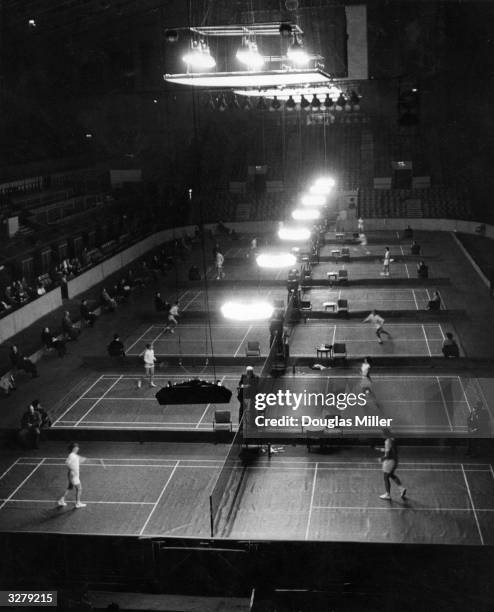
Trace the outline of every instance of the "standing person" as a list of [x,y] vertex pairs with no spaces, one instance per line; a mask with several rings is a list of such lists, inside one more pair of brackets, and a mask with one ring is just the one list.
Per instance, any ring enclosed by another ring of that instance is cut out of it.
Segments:
[[33,448],[38,449],[39,447],[40,438],[42,422],[41,414],[36,410],[37,404],[37,400],[33,401],[21,419],[21,430],[25,435],[25,439],[30,446],[31,444]]
[[174,333],[173,330],[172,326],[176,327],[178,325],[179,309],[179,302],[177,301],[175,302],[174,302],[169,311],[168,316],[168,325],[170,328],[171,333]]
[[258,381],[258,376],[254,374],[254,370],[252,366],[247,366],[244,374],[242,374],[237,388],[237,398],[239,402],[239,423],[241,423],[244,412],[244,408],[249,409],[250,407],[250,402],[255,392],[255,387]]
[[381,336],[382,334],[386,334],[390,339],[391,335],[390,333],[383,329],[383,327],[385,320],[373,310],[363,321],[365,323],[370,322],[375,328],[375,332],[378,339],[379,344],[383,343]]
[[362,390],[367,394],[371,392],[372,388],[372,379],[370,375],[370,371],[371,367],[370,362],[370,357],[365,357],[360,367],[361,375],[361,381],[360,385]]
[[150,387],[156,387],[156,384],[154,382],[154,375],[156,359],[155,355],[154,350],[151,344],[146,344],[146,346],[143,357],[144,362],[145,376],[148,379]]
[[359,217],[358,222],[358,232],[359,234],[363,234],[364,232],[364,221],[362,217]]
[[83,299],[80,306],[80,310],[81,320],[89,325],[89,327],[93,327],[95,322],[97,318],[96,314],[90,309],[87,299]]
[[107,347],[108,354],[112,357],[125,357],[125,349],[124,345],[121,341],[118,333],[115,333],[112,340]]
[[62,496],[58,501],[58,506],[63,507],[67,505],[65,498],[72,489],[75,489],[76,499],[75,508],[83,508],[87,505],[81,502],[82,485],[80,479],[80,464],[86,460],[79,455],[79,446],[76,442],[69,445],[69,454],[65,462],[68,469],[68,485],[66,490]]
[[215,262],[217,275],[216,276],[216,280],[218,280],[223,279],[225,275],[224,274],[223,268],[224,262],[224,257],[223,255],[219,250],[216,254]]
[[390,487],[390,480],[393,480],[399,489],[401,498],[405,498],[407,490],[403,485],[401,481],[395,473],[398,465],[398,453],[396,441],[391,435],[390,430],[387,429],[383,430],[385,438],[384,447],[376,447],[377,450],[383,453],[383,455],[380,459],[382,466],[385,488],[385,493],[379,496],[382,500],[391,500]]
[[391,275],[390,274],[390,266],[391,258],[390,251],[389,247],[386,247],[385,250],[383,262],[383,270],[382,275],[387,276]]

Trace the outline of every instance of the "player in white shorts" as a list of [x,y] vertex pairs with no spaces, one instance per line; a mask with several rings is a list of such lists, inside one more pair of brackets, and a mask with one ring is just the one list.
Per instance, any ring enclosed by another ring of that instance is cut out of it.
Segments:
[[383,329],[384,319],[373,310],[363,321],[364,323],[368,322],[375,326],[375,332],[379,343],[382,345],[383,341],[380,335],[385,334],[389,337],[391,337],[390,333]]
[[69,454],[65,462],[68,469],[68,485],[66,491],[58,501],[58,506],[62,507],[67,505],[65,498],[71,490],[75,489],[76,499],[75,508],[83,508],[87,505],[81,502],[82,485],[80,479],[80,464],[86,460],[79,455],[79,446],[76,442],[69,445]]

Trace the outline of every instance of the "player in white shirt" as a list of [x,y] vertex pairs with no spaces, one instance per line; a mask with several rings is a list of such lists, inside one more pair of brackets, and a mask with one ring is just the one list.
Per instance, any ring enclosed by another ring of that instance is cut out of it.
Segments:
[[173,327],[176,327],[178,325],[179,309],[179,303],[177,300],[171,307],[168,313],[167,323],[165,329],[165,333],[174,333]]
[[87,505],[81,502],[82,485],[80,479],[80,463],[84,463],[85,459],[79,455],[79,446],[76,442],[69,445],[69,454],[65,462],[68,469],[68,485],[66,491],[58,501],[58,506],[62,507],[67,505],[65,498],[72,489],[75,489],[76,497],[75,508],[83,508]]
[[364,232],[364,221],[362,217],[359,217],[358,222],[358,232],[359,234],[363,234]]
[[224,261],[224,257],[222,253],[218,251],[216,254],[215,258],[215,262],[217,274],[216,279],[218,280],[223,279],[225,275],[223,269]]
[[151,344],[146,344],[146,346],[143,357],[146,378],[148,378],[150,387],[156,387],[156,384],[154,382],[154,374],[156,359],[153,348]]
[[390,333],[383,329],[384,322],[385,322],[383,318],[377,314],[374,309],[363,321],[364,323],[368,322],[375,326],[375,332],[379,343],[382,345],[383,341],[380,335],[385,334],[389,337],[391,337]]
[[362,363],[360,368],[362,377],[360,386],[362,390],[367,394],[371,392],[372,388],[372,380],[370,374],[371,364],[370,366],[369,357],[365,357]]

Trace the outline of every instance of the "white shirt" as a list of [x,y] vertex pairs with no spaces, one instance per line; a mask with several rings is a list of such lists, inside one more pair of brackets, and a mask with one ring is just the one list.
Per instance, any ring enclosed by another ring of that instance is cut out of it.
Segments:
[[78,454],[74,452],[71,452],[66,459],[65,463],[68,468],[70,472],[70,477],[72,484],[79,484],[80,480],[79,481],[79,476],[80,458]]
[[219,268],[220,267],[222,266],[224,262],[224,258],[222,254],[219,251],[216,255],[216,264]]
[[376,314],[372,314],[372,313],[363,321],[365,322],[369,322],[374,325],[376,329],[377,329],[383,325],[384,321],[384,319],[378,315]]
[[143,361],[144,359],[144,364],[147,366],[153,366],[155,363],[155,358],[154,351],[151,347],[151,349],[146,349],[144,352]]
[[177,305],[173,305],[170,310],[170,315],[174,316],[178,316],[178,307]]
[[390,262],[390,251],[386,251],[384,255],[384,264],[389,264]]
[[366,362],[363,362],[361,365],[361,372],[362,376],[367,377],[370,370],[370,364]]

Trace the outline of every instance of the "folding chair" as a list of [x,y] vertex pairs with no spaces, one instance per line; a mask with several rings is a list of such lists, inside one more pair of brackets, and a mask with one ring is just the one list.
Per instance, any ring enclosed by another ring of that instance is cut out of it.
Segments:
[[348,271],[344,269],[340,269],[338,272],[338,282],[342,284],[347,283],[348,281]]
[[337,313],[345,313],[347,316],[349,311],[348,304],[348,300],[344,299],[338,299],[337,304]]
[[246,352],[246,356],[248,357],[255,356],[259,356],[261,355],[260,342],[256,341],[248,341],[247,343]]
[[227,410],[215,410],[214,414],[213,423],[213,427],[214,431],[225,430],[232,431],[232,427],[231,412]]
[[344,343],[336,343],[333,346],[332,355],[333,361],[340,360],[345,362],[347,358],[346,344]]

